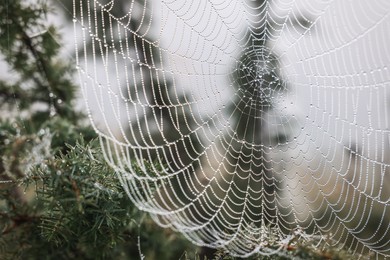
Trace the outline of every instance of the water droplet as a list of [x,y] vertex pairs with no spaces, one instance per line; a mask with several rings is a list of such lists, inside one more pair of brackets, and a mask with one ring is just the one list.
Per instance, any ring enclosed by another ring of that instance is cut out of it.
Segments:
[[51,107],[50,110],[50,115],[49,113],[50,117],[54,117],[56,115],[56,111],[54,107]]
[[38,132],[38,136],[42,136],[46,133],[44,129],[40,129]]
[[94,185],[95,187],[101,190],[103,190],[103,186],[99,183],[95,182]]

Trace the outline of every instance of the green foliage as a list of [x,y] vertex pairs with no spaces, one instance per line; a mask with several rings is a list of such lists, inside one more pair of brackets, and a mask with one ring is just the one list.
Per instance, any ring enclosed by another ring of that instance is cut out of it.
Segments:
[[20,110],[29,110],[35,104],[47,105],[45,110],[34,113],[31,118],[36,123],[46,121],[50,115],[58,114],[67,118],[74,120],[78,118],[77,114],[73,109],[76,87],[72,82],[72,70],[70,64],[65,64],[59,60],[58,55],[61,46],[57,42],[58,35],[54,27],[45,24],[45,20],[48,10],[48,6],[41,1],[37,3],[24,3],[21,1],[9,1],[1,0],[6,2],[0,5],[0,50],[11,71],[15,73],[16,78],[12,78],[12,80],[0,80],[0,100],[11,105],[17,105]]
[[[62,154],[54,160],[50,161],[48,165],[44,165],[34,170],[30,178],[40,180],[44,189],[38,188],[37,193],[38,203],[40,207],[51,210],[42,216],[40,225],[43,238],[47,241],[57,245],[61,248],[65,245],[71,248],[73,253],[80,251],[89,258],[103,257],[118,241],[123,240],[123,231],[130,223],[136,212],[134,207],[126,199],[113,171],[104,161],[101,151],[81,144],[70,148],[66,154]],[[69,241],[70,237],[77,237],[77,240]]]
[[1,219],[2,235],[0,240],[2,256],[8,259],[38,259],[38,256],[43,256],[47,259],[128,259],[139,255],[138,238],[140,233],[141,252],[152,259],[178,259],[188,243],[169,231],[163,231],[157,227],[147,218],[131,203],[120,185],[112,168],[108,166],[103,157],[97,141],[85,144],[81,136],[75,146],[69,146],[66,152],[46,160],[39,166],[34,166],[27,177],[12,183],[10,187],[34,187],[33,197],[29,203],[17,201],[6,189],[0,193],[0,197],[5,203],[1,208]]

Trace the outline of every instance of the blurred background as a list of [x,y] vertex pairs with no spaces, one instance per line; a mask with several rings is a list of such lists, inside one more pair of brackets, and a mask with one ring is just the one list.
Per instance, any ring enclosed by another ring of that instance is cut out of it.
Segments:
[[[220,239],[236,253],[241,254],[257,249],[258,239],[250,237],[260,234],[262,225],[276,225],[282,235],[299,226],[309,233],[328,234],[335,244],[346,244],[352,251],[359,252],[370,250],[388,255],[390,248],[390,173],[389,106],[390,52],[388,48],[390,21],[390,1],[261,0],[199,1],[118,1],[95,1],[89,5],[84,1],[54,1],[57,13],[47,19],[61,27],[62,40],[66,42],[63,57],[77,63],[80,75],[80,108],[87,112],[95,129],[102,137],[107,159],[123,177],[121,181],[127,190],[145,188],[146,194],[131,195],[132,200],[141,208],[151,213],[157,223],[183,232],[194,242],[219,246],[216,241]],[[165,167],[161,176],[149,176],[145,179],[131,179],[132,160],[145,167],[144,160],[159,163]],[[256,244],[241,245],[237,238],[243,237]],[[151,182],[161,188],[156,191],[148,187]],[[7,71],[6,66],[0,62],[0,71]],[[164,176],[170,176],[168,185]],[[245,234],[253,228],[253,234]]]

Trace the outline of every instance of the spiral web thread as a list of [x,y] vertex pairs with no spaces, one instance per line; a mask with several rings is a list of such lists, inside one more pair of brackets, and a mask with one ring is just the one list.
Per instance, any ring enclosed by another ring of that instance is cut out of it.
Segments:
[[390,4],[389,0],[367,1],[320,1],[206,0],[194,1],[134,0],[130,1],[74,0],[73,5],[77,62],[83,93],[91,120],[99,136],[107,160],[115,169],[131,200],[141,209],[149,212],[158,224],[178,230],[196,244],[227,249],[232,255],[247,256],[257,252],[264,254],[275,253],[286,244],[294,229],[318,236],[332,245],[345,247],[357,255],[369,252],[382,259],[390,255],[390,200],[389,78],[390,52],[388,48],[390,21]]

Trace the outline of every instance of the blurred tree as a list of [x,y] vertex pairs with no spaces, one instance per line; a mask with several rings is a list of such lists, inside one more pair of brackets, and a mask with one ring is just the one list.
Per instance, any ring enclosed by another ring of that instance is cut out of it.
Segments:
[[[280,100],[286,97],[289,88],[280,71],[281,63],[273,45],[272,38],[279,33],[283,26],[293,27],[301,32],[310,29],[311,23],[307,17],[299,16],[281,18],[275,17],[268,19],[272,14],[268,10],[273,3],[273,0],[247,0],[248,16],[257,18],[248,20],[248,26],[244,33],[242,41],[244,47],[232,69],[232,85],[235,89],[233,102],[228,106],[228,110],[231,115],[232,121],[231,131],[227,132],[225,139],[226,143],[221,145],[229,150],[226,160],[230,172],[235,172],[232,182],[236,184],[237,190],[231,190],[232,194],[240,194],[240,190],[249,186],[249,192],[253,192],[252,196],[248,196],[249,200],[246,204],[249,208],[247,217],[248,224],[252,222],[258,227],[264,224],[275,224],[277,207],[276,203],[277,193],[282,191],[282,181],[273,172],[268,150],[272,146],[284,144],[291,140],[294,133],[290,132],[276,133],[267,132],[267,114],[271,112]],[[285,227],[284,232],[289,232],[293,227],[284,222],[280,227]],[[230,206],[240,211],[234,204]],[[279,114],[280,118],[288,115]],[[279,211],[286,210],[279,207]],[[259,198],[259,190],[262,194]]]
[[[258,21],[248,25],[243,38],[244,47],[233,69],[233,85],[235,89],[234,101],[227,107],[232,119],[232,130],[227,133],[225,139],[229,145],[226,161],[230,172],[234,172],[233,183],[231,194],[241,194],[240,190],[249,190],[251,196],[240,196],[248,200],[239,208],[233,204],[229,206],[240,213],[247,206],[246,223],[252,223],[257,227],[264,225],[274,224],[276,216],[276,192],[280,191],[278,180],[272,171],[271,160],[266,153],[269,146],[286,142],[288,136],[270,136],[265,134],[264,128],[267,124],[266,115],[273,107],[278,98],[287,91],[287,86],[279,71],[280,65],[278,56],[271,50],[272,46],[269,39],[276,27],[271,24],[268,19],[257,19]],[[260,0],[248,1],[249,13],[256,17],[267,15],[267,9],[272,1]]]

